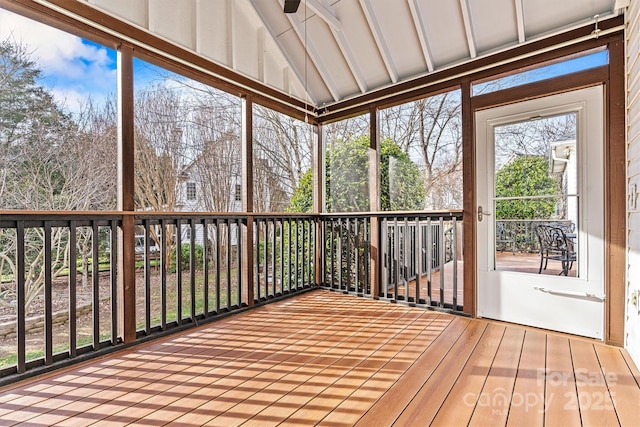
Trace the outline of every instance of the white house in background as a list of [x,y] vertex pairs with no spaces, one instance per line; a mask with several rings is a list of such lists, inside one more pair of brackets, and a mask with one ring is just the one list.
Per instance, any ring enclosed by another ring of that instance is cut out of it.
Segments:
[[560,175],[562,192],[565,196],[564,201],[566,201],[566,212],[562,212],[562,205],[563,199],[558,200],[556,213],[564,219],[570,220],[576,226],[578,226],[578,176],[576,146],[576,141],[574,139],[561,141],[550,143],[550,172],[554,175]]
[[[199,173],[199,169],[196,165],[196,161],[193,161],[183,169],[179,177],[176,207],[176,212],[210,212],[210,207],[212,205],[207,203],[207,197],[211,198],[211,193],[210,188],[217,184],[209,177],[204,177]],[[223,184],[229,189],[226,191],[218,192],[218,197],[222,196],[226,198],[227,212],[242,212],[242,194],[240,176],[236,176],[224,177],[230,181]],[[192,230],[188,224],[183,224],[181,228],[181,239],[183,243],[190,243]],[[204,238],[203,228],[200,224],[195,226],[195,243],[202,246]],[[232,223],[231,228],[231,246],[236,246],[238,242],[238,229],[236,225]],[[208,234],[209,239],[212,243],[215,242],[215,226],[211,225]],[[226,234],[226,230],[220,230]]]

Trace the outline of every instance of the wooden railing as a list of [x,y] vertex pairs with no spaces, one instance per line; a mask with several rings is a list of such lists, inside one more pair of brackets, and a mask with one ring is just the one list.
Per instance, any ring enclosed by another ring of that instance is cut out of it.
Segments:
[[254,288],[255,302],[261,302],[315,286],[315,248],[317,243],[316,226],[316,220],[315,216],[285,215],[276,216],[270,215],[253,215],[254,227],[255,256],[254,260],[255,270]]
[[[322,247],[324,264],[322,275],[322,287],[353,294],[458,312],[462,312],[462,300],[458,296],[462,289],[458,272],[459,263],[462,259],[461,212],[439,213],[395,213],[371,215],[331,215],[322,218],[322,227],[325,243]],[[379,287],[371,287],[371,247],[380,248],[379,269],[373,273],[378,279]],[[372,227],[373,220],[379,227]],[[378,230],[377,235],[372,232],[374,228]]]
[[532,219],[528,220],[510,219],[496,220],[496,250],[535,253],[539,252],[539,242],[536,231],[538,225],[547,224],[557,226],[572,232],[575,230],[575,222],[569,220],[547,219]]
[[[0,218],[0,384],[6,383],[205,322],[319,286],[360,295],[440,309],[462,310],[456,295],[459,288],[455,265],[458,259],[460,214],[366,214],[354,215],[155,213],[21,213],[3,212]],[[133,339],[125,339],[127,323],[134,329]],[[451,279],[454,297],[449,299]],[[127,224],[132,224],[135,231],[127,230]]]
[[122,223],[122,216],[117,214],[86,215],[82,214],[1,214],[0,219],[0,307],[2,313],[0,324],[0,378],[24,373],[39,367],[46,368],[67,359],[79,359],[83,356],[120,343],[118,332],[117,257],[118,230]]

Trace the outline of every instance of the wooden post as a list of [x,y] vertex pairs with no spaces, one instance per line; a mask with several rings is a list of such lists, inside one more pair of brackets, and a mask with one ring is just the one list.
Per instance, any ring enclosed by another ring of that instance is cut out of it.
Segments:
[[242,228],[242,295],[246,298],[245,302],[247,306],[254,306],[254,240],[253,217],[250,213],[253,213],[253,152],[252,148],[253,130],[253,103],[250,96],[246,96],[241,99],[242,119],[242,132],[241,136],[242,152],[242,175],[241,179],[242,193],[242,210],[247,213],[246,222]]
[[463,165],[463,256],[463,312],[471,315],[476,316],[476,294],[477,290],[476,275],[476,222],[474,213],[476,204],[475,151],[474,124],[471,102],[471,85],[469,80],[465,79],[461,84],[462,120],[463,136],[463,155],[462,159]]
[[136,307],[135,276],[135,226],[133,213],[135,209],[134,196],[134,163],[135,153],[134,130],[133,67],[133,48],[123,45],[118,50],[117,56],[118,108],[118,194],[117,207],[123,214],[123,219],[118,238],[119,245],[118,252],[118,305],[119,311],[118,316],[119,334],[125,343],[133,342],[136,338],[136,326],[135,311]]
[[323,258],[325,243],[325,237],[323,234],[323,223],[320,214],[324,212],[325,200],[325,172],[324,168],[325,162],[324,151],[323,128],[321,124],[315,125],[315,132],[311,133],[314,136],[313,147],[315,154],[313,158],[313,212],[316,216],[316,239],[314,252],[315,274],[315,285],[321,285],[324,281],[323,272],[324,258]]
[[626,235],[626,192],[620,190],[626,188],[626,136],[625,117],[626,111],[625,88],[625,58],[623,37],[609,43],[609,83],[606,88],[608,97],[606,104],[608,121],[605,155],[605,273],[606,312],[605,329],[605,341],[610,345],[624,346],[625,305],[626,297],[626,250],[627,246]]
[[[370,139],[369,162],[369,188],[370,212],[379,212],[381,208],[380,199],[380,188],[381,184],[380,167],[379,125],[379,111],[375,106],[370,109]],[[372,214],[370,217],[370,248],[369,252],[370,260],[370,275],[371,295],[375,297],[379,296],[380,286],[380,261],[381,255],[379,217]]]

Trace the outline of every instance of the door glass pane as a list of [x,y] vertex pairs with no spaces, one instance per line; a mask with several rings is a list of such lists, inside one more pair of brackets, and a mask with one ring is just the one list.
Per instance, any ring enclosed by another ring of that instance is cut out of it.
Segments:
[[578,276],[579,220],[578,154],[576,140],[576,113],[533,119],[494,127],[494,207],[495,265],[496,270],[513,271],[536,274]]

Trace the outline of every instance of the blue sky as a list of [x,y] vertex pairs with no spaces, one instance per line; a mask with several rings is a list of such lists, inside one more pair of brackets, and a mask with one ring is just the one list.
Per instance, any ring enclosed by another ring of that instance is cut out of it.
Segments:
[[81,100],[89,96],[95,99],[99,99],[110,93],[115,93],[116,87],[116,62],[115,51],[94,44],[72,35],[4,10],[0,9],[0,40],[11,38],[27,47],[33,59],[43,71],[44,79],[40,82],[61,102],[71,111],[77,110]]
[[[43,72],[43,77],[40,82],[44,86],[71,112],[77,111],[83,100],[89,97],[98,102],[106,96],[115,95],[117,87],[116,65],[117,65],[116,51],[45,25],[0,8],[0,40],[11,38],[27,46],[31,55]],[[137,59],[134,63],[134,70],[137,88],[147,84],[158,77],[159,68]]]
[[560,75],[572,73],[580,70],[584,70],[608,64],[608,53],[605,49],[600,51],[552,64],[502,78],[474,85],[473,90],[473,95],[489,92],[498,88],[503,89],[523,84],[535,82],[554,77]]

